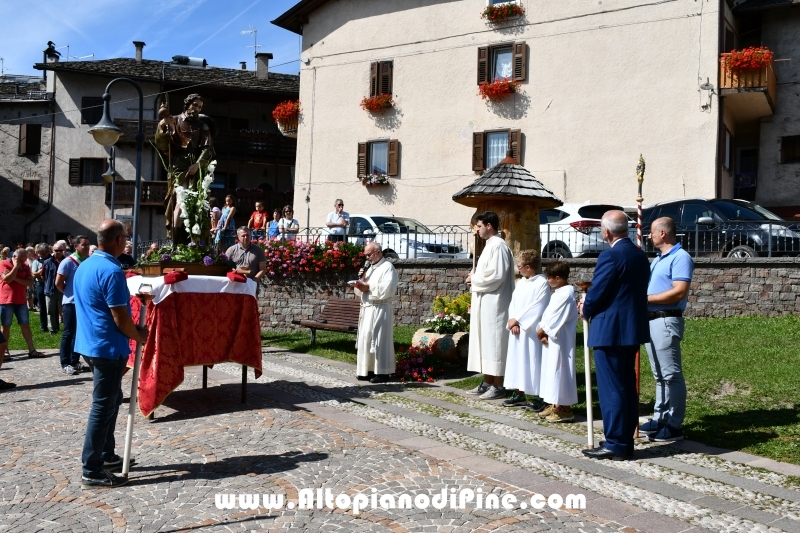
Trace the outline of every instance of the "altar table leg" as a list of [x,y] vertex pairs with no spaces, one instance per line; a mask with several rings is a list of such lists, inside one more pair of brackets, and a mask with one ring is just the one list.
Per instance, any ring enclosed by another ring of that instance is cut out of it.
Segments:
[[155,411],[153,411],[147,416],[147,420],[149,421],[153,421],[155,418]]
[[203,365],[202,376],[202,389],[206,389],[207,387],[207,376],[208,366]]
[[241,399],[241,403],[246,403],[247,378],[247,367],[244,365],[242,365],[242,386]]

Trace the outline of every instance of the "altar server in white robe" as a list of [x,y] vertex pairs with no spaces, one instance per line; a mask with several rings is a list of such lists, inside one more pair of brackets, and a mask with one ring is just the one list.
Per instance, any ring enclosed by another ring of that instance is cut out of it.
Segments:
[[505,397],[506,392],[503,386],[503,379],[508,346],[508,334],[506,328],[508,317],[508,308],[514,290],[513,255],[503,239],[498,235],[499,217],[493,211],[486,211],[477,215],[476,227],[480,238],[486,240],[486,245],[473,272],[466,277],[466,282],[471,288],[471,309],[469,342],[468,371],[480,372],[484,374],[483,383],[467,392],[486,400]]
[[575,420],[570,406],[578,402],[575,360],[578,313],[573,287],[568,283],[569,265],[565,262],[553,262],[544,269],[547,281],[554,290],[540,323],[537,335],[544,345],[540,393],[544,401],[550,405],[539,413],[540,418],[553,422],[566,422]]
[[362,380],[374,373],[374,377],[370,378],[370,383],[382,383],[389,380],[389,375],[395,373],[396,367],[393,333],[394,318],[393,305],[397,290],[398,276],[395,267],[384,258],[379,244],[370,241],[365,247],[364,254],[373,266],[360,273],[361,277],[354,286],[355,294],[361,298],[361,306],[359,319],[357,343],[357,377]]
[[[537,329],[550,299],[551,290],[545,276],[540,274],[541,258],[538,250],[525,250],[520,253],[517,268],[522,277],[516,285],[509,308],[509,317],[507,325],[509,332],[508,351],[504,384],[505,388],[512,391],[511,396],[502,403],[507,407],[527,405],[526,395],[538,396],[540,392],[540,382],[543,345],[536,335]],[[530,408],[535,410],[542,400],[533,400]]]

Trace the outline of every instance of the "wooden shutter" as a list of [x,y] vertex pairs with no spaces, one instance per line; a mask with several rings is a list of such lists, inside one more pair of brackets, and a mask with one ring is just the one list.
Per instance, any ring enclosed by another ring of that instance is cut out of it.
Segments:
[[380,63],[380,76],[379,83],[380,81],[379,94],[392,94],[393,76],[393,61],[385,61]]
[[388,140],[388,164],[387,175],[392,176],[398,176],[399,160],[399,144],[398,140]]
[[521,164],[521,130],[517,129],[515,130],[509,130],[508,137],[508,146],[512,156],[515,160],[517,165]]
[[489,82],[489,47],[480,47],[478,50],[477,79],[477,83],[478,85]]
[[358,143],[358,152],[357,175],[358,178],[367,174],[367,153],[368,143]]
[[473,135],[472,162],[472,171],[480,171],[484,170],[484,132],[474,132]]
[[81,181],[81,165],[80,159],[69,159],[69,181],[68,181],[70,185],[80,185]]
[[370,97],[378,96],[379,92],[379,71],[380,63],[375,62],[371,64],[370,71]]
[[27,155],[27,132],[28,124],[21,124],[19,130],[19,136],[18,155]]
[[515,81],[526,81],[527,63],[527,47],[525,42],[517,42],[513,44],[513,70],[514,74],[513,79]]

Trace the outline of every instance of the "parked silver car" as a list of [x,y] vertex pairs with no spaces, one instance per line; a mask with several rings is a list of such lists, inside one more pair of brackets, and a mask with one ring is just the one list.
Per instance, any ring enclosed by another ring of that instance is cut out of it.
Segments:
[[468,259],[469,251],[460,245],[453,236],[446,233],[435,233],[420,222],[414,219],[406,217],[374,214],[351,214],[347,240],[361,245],[372,240],[380,244],[387,258],[433,258]]
[[[542,257],[553,258],[589,257],[596,256],[609,247],[602,239],[600,228],[600,221],[605,212],[611,210],[623,210],[622,206],[607,204],[596,204],[586,203],[582,204],[568,203],[558,207],[540,211],[540,237],[542,245]],[[631,220],[630,225],[629,237],[635,242],[636,238],[636,222]]]

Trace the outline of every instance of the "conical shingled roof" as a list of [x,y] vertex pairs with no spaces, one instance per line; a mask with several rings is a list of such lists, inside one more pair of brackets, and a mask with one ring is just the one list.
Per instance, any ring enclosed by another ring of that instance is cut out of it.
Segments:
[[562,201],[549,190],[526,169],[518,164],[506,161],[514,161],[508,158],[488,170],[471,184],[452,196],[455,202],[471,207],[477,207],[481,203],[493,200],[501,201],[513,199],[518,200],[527,200],[537,203],[539,208],[550,208],[562,205]]

